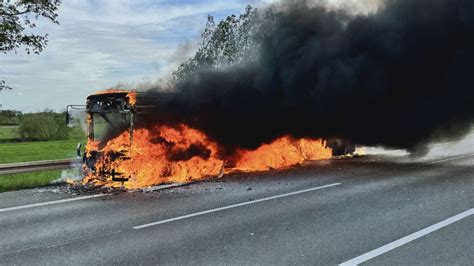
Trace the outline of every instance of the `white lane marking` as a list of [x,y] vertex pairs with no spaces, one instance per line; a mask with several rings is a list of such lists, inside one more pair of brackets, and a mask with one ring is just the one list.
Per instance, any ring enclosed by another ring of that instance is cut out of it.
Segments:
[[31,204],[18,206],[5,208],[0,209],[0,213],[3,212],[13,211],[18,210],[31,208],[44,206],[69,202],[82,200],[100,197],[107,195],[108,194],[95,194],[97,195],[86,196],[60,200],[45,202]]
[[471,154],[462,155],[449,158],[437,160],[435,161],[429,162],[426,164],[437,164],[450,161],[460,159],[466,158],[474,156],[474,154],[471,153]]
[[424,236],[440,229],[470,216],[474,214],[474,208],[471,209],[447,219],[421,230],[402,238],[381,247],[364,254],[355,258],[340,264],[340,266],[358,265],[392,250],[408,243]]
[[[432,148],[439,147],[454,144],[461,144],[462,142],[473,141],[474,141],[474,138],[469,138],[467,139],[466,139],[455,141],[444,142],[431,144],[430,144],[426,146]],[[396,153],[407,153],[407,151],[403,149],[396,149],[394,150],[386,150],[382,153],[380,152],[374,155],[388,155]],[[371,148],[376,149],[381,148],[379,147],[366,147],[362,146],[362,148],[367,148],[369,151],[368,155],[373,155],[369,153]]]
[[185,215],[163,220],[151,223],[133,227],[133,229],[141,229],[162,224],[168,223],[176,221],[194,217],[212,213],[230,209],[249,205],[258,203],[272,200],[291,196],[323,189],[338,186],[342,183],[334,183],[328,185],[307,189],[293,192],[279,195],[250,201],[240,203],[218,208],[208,210]]

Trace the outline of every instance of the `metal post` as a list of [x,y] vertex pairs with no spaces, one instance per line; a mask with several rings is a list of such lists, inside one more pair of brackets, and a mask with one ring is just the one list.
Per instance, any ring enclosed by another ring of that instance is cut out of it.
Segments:
[[130,114],[130,147],[132,147],[133,143],[134,126],[134,115],[133,110]]
[[92,113],[87,113],[87,132],[88,138],[89,140],[94,141],[95,136],[94,135],[94,118]]

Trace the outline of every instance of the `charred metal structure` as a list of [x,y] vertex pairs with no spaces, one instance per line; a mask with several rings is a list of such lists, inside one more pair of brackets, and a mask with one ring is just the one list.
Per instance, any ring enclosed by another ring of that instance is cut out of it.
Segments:
[[[130,140],[130,148],[133,144],[134,133],[135,127],[146,127],[148,123],[160,123],[160,119],[155,116],[160,106],[170,98],[172,98],[172,93],[142,93],[133,91],[117,90],[111,90],[88,96],[85,108],[87,119],[87,131],[88,143],[94,143],[98,145],[87,145],[84,154],[84,175],[91,173],[96,176],[118,182],[126,182],[130,177],[118,172],[112,167],[109,169],[104,168],[99,170],[95,166],[99,158],[112,162],[116,160],[127,160],[129,155],[127,151],[115,151],[111,153],[103,154],[100,150],[100,145],[104,145],[104,141],[124,132],[129,130]],[[335,156],[341,155],[352,154],[355,150],[355,145],[343,140],[334,138],[327,140],[327,146],[332,149]],[[67,109],[78,109],[80,105],[70,105]],[[68,112],[67,119],[67,123],[71,120]]]
[[[93,143],[101,140],[105,137],[104,134],[110,134],[111,131],[124,131],[128,129],[130,132],[130,147],[133,142],[134,121],[137,109],[135,105],[136,97],[136,93],[128,91],[111,91],[92,95],[87,98],[86,110],[87,118],[87,129],[88,143]],[[84,170],[85,174],[91,172],[98,176],[109,177],[114,181],[127,181],[129,177],[126,177],[112,169],[101,169],[101,173],[96,173],[97,170],[95,166],[98,159],[102,156],[98,149],[94,149],[88,146],[84,154]],[[116,152],[116,154],[107,155],[113,160],[120,159],[127,159],[127,155],[122,152]],[[96,125],[99,119],[103,122],[105,122],[102,128],[97,128]],[[97,136],[98,129],[102,132],[102,136]]]
[[89,96],[87,99],[86,111],[87,109],[88,139],[91,140],[95,140],[94,123],[94,118],[98,115],[112,127],[118,127],[109,116],[112,114],[119,114],[123,120],[129,122],[130,135],[131,137],[130,142],[133,143],[134,116],[135,114],[135,106],[131,99],[131,92],[122,91],[124,92],[119,92],[103,93]]
[[[152,115],[157,109],[158,103],[161,99],[166,98],[167,93],[161,93],[158,95],[125,90],[110,90],[91,95],[87,97],[86,108],[87,131],[88,143],[97,143],[101,145],[105,144],[105,141],[112,138],[125,131],[129,131],[130,139],[129,147],[133,146],[134,131],[136,126],[146,126],[147,121],[152,120],[146,115]],[[84,174],[92,173],[96,176],[107,178],[110,177],[112,181],[122,182],[127,181],[130,177],[118,172],[113,168],[108,169],[104,168],[97,172],[96,165],[97,160],[102,157],[103,159],[111,162],[117,160],[127,160],[129,155],[127,151],[114,151],[113,153],[101,154],[100,146],[88,145],[84,154]]]

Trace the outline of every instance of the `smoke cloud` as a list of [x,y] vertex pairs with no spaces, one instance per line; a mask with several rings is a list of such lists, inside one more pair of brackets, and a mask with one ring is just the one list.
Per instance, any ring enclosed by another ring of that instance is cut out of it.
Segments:
[[229,151],[239,147],[254,148],[284,135],[299,137],[340,137],[362,145],[375,145],[416,150],[434,138],[459,138],[469,131],[474,112],[474,0],[386,0],[372,13],[355,15],[349,11],[328,8],[310,1],[296,0],[273,5],[262,11],[262,21],[256,30],[255,37],[262,44],[255,59],[248,63],[215,70],[203,69],[177,85],[173,93],[166,96],[149,91],[149,96],[160,98],[158,110],[150,120],[170,124],[185,123],[203,131]]

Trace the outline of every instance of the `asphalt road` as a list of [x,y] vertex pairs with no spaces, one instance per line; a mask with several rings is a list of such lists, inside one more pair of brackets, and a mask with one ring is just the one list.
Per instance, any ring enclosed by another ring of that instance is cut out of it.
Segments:
[[431,265],[472,265],[474,261],[474,139],[462,142],[435,145],[432,152],[423,158],[413,158],[400,151],[378,153],[377,149],[367,149],[369,155],[358,158],[313,162],[297,168],[263,173],[228,176],[221,180],[203,182],[187,186],[145,193],[139,192],[99,196],[72,195],[60,187],[19,191],[0,194],[0,264],[158,264],[293,264],[325,265],[362,263],[377,265],[408,264]]

